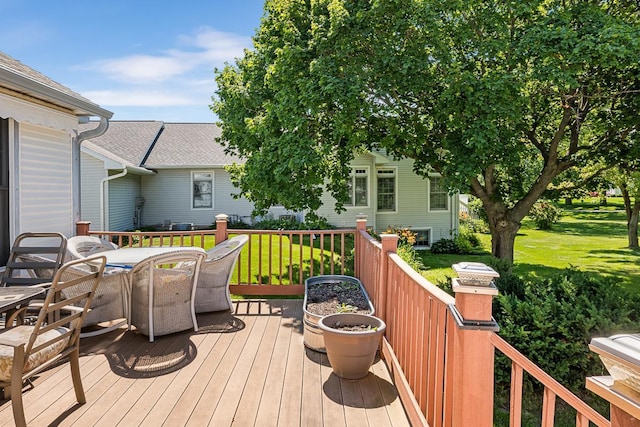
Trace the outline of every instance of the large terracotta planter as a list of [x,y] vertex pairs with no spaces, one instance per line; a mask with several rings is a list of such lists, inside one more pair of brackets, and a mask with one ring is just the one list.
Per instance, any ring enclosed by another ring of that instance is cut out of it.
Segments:
[[366,314],[372,315],[376,312],[370,299],[360,280],[352,276],[338,275],[322,275],[311,277],[305,280],[305,293],[303,305],[303,325],[304,345],[312,350],[324,353],[326,352],[324,340],[323,331],[319,328],[318,323],[325,315],[315,314],[308,310],[309,288],[314,285],[331,284],[331,283],[342,282],[356,285],[366,300],[368,309]]
[[[348,379],[358,379],[367,376],[370,368],[373,363],[383,335],[386,328],[385,322],[374,316],[350,313],[339,313],[325,316],[319,321],[318,326],[323,332],[326,352],[333,371],[337,376]],[[342,325],[367,325],[369,329],[352,331],[337,328]]]

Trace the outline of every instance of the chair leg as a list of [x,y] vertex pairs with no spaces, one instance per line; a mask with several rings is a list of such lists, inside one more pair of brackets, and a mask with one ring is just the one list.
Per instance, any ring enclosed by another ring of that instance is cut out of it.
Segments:
[[26,427],[26,422],[22,397],[22,391],[23,385],[22,376],[22,372],[24,361],[24,345],[19,346],[14,348],[14,354],[10,391],[15,427]]
[[86,400],[84,392],[80,373],[79,360],[79,348],[77,348],[69,354],[69,359],[72,378],[74,389],[76,396],[77,402],[82,404],[86,403]]

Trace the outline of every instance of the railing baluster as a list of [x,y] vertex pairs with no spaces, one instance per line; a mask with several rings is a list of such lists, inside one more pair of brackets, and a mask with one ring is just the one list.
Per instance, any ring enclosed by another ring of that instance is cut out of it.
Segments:
[[511,384],[510,397],[510,427],[520,427],[521,425],[522,412],[523,374],[523,368],[515,362],[512,362]]
[[554,423],[555,413],[555,409],[556,395],[549,387],[545,387],[543,394],[542,419],[542,426],[545,427],[546,426],[553,427]]

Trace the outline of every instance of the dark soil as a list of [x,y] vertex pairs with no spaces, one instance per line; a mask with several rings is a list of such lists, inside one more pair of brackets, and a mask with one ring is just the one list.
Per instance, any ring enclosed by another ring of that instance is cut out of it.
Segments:
[[343,331],[356,332],[363,332],[370,331],[375,329],[377,328],[373,328],[369,325],[363,324],[354,324],[356,325],[348,324],[343,325],[337,324],[334,325],[330,327],[333,329],[339,330]]
[[361,290],[358,284],[347,282],[318,282],[309,284],[307,290],[307,301],[306,310],[311,313],[322,316],[335,313],[352,313],[371,314],[367,299]]

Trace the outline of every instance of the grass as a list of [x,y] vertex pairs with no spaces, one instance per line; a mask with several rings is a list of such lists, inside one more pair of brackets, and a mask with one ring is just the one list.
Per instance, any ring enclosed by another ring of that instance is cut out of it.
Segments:
[[[571,205],[561,205],[564,211],[563,218],[549,230],[537,230],[526,218],[515,241],[514,260],[514,273],[533,280],[548,277],[570,266],[599,275],[616,277],[619,281],[620,285],[636,292],[640,291],[640,251],[628,248],[628,242],[624,209],[620,198],[609,198],[606,206],[597,205],[597,201],[589,200]],[[490,250],[491,244],[490,236],[482,234],[480,238],[486,251],[478,255],[434,255],[427,251],[419,252],[423,263],[428,269],[422,272],[423,276],[433,283],[440,283],[455,275],[451,268],[452,264],[462,261],[476,261],[486,263],[491,260]]]
[[[322,242],[317,238],[311,241],[311,235],[303,235],[302,238],[298,235],[289,236],[285,235],[255,235],[251,235],[250,243],[242,250],[240,258],[241,268],[241,278],[240,283],[287,285],[300,282],[300,277],[305,278],[311,276],[312,270],[314,275],[322,274],[331,274],[331,267],[333,263],[335,274],[342,274],[340,267],[341,258],[340,254],[341,246],[340,236],[336,235],[333,242],[334,256],[332,261],[330,254],[332,248],[330,236],[325,236]],[[215,237],[207,234],[203,246],[199,235],[181,242],[174,238],[173,245],[198,246],[208,250],[215,246]],[[161,242],[160,238],[146,239],[141,246],[168,246],[172,243],[170,237],[163,237]],[[344,244],[344,254],[350,254],[354,244],[352,236],[346,236]],[[347,262],[344,274],[349,275],[353,274],[353,260]],[[230,283],[238,283],[238,271],[236,267]],[[247,266],[249,253],[251,260],[251,272]]]

